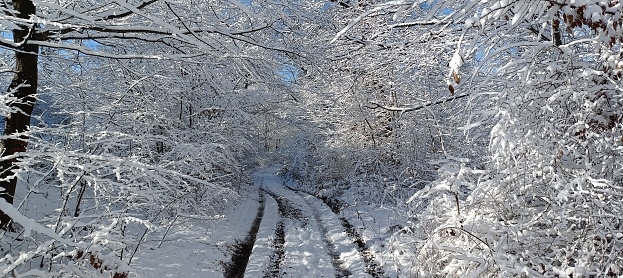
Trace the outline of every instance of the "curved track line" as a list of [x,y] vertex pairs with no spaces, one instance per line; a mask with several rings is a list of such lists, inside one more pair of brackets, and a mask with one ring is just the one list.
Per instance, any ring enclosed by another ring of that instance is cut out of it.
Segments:
[[244,241],[236,241],[232,249],[232,257],[229,263],[224,264],[224,277],[229,278],[244,278],[244,273],[254,246],[259,228],[261,222],[264,214],[265,204],[264,199],[264,195],[262,192],[258,192],[259,198],[259,207],[256,216],[247,236]]
[[[330,209],[334,212],[335,216],[338,217],[340,222],[346,233],[352,240],[352,244],[354,244],[357,250],[363,259],[366,265],[366,272],[375,278],[388,277],[381,266],[377,261],[373,253],[369,248],[363,239],[361,235],[357,232],[353,226],[347,219],[343,217],[339,217],[335,210],[331,205],[327,203],[328,198],[319,198],[312,195],[308,193],[298,190],[287,187],[291,190],[295,192],[300,195],[304,194],[311,197],[321,201]],[[301,196],[313,211],[317,211],[317,209],[305,198]],[[336,202],[331,202],[332,205]]]

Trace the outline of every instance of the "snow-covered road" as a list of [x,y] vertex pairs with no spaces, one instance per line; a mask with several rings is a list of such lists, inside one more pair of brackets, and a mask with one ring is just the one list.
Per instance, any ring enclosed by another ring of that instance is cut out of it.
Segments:
[[330,208],[317,198],[302,192],[296,192],[286,187],[282,179],[276,175],[274,171],[267,170],[257,173],[256,181],[266,198],[265,211],[251,256],[245,272],[245,277],[384,277],[383,271],[376,263],[372,254],[366,249],[364,244],[344,227],[344,220],[339,218]]
[[283,277],[386,277],[385,273],[376,261],[375,254],[369,250],[361,237],[344,218],[340,218],[321,200],[303,192],[297,192],[285,186],[282,178],[275,174],[277,170],[271,169],[258,172],[255,177],[255,188],[251,189],[239,204],[231,207],[225,218],[208,223],[204,221],[188,221],[174,226],[166,237],[158,234],[152,235],[152,239],[145,242],[133,265],[135,277],[258,277],[262,278]]

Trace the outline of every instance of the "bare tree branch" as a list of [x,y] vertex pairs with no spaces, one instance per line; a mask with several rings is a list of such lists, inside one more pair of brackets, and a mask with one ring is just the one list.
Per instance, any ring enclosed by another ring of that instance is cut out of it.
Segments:
[[363,107],[370,109],[375,109],[379,108],[385,110],[395,112],[403,112],[401,113],[415,111],[431,106],[441,104],[459,99],[464,98],[471,95],[467,93],[463,93],[452,97],[428,103],[421,105],[410,107],[399,107],[387,106],[371,101],[372,106],[367,105]]

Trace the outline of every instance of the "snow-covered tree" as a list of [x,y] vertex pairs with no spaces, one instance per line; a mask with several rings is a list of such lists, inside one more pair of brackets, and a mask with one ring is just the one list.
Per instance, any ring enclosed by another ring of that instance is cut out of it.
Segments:
[[[302,2],[283,4],[266,1],[241,2],[235,1],[206,2],[156,1],[17,1],[3,3],[3,32],[15,34],[0,39],[1,46],[15,53],[15,69],[3,71],[16,77],[3,101],[2,111],[7,113],[3,158],[1,211],[3,227],[8,229],[0,237],[4,249],[0,261],[0,273],[20,275],[38,267],[67,276],[103,273],[123,278],[129,272],[127,266],[143,241],[146,233],[175,224],[175,219],[208,217],[217,213],[223,201],[235,199],[236,190],[247,183],[243,170],[253,160],[255,135],[267,101],[289,98],[279,73],[286,57],[292,61],[310,59],[294,42],[299,39],[297,15],[312,11],[320,12],[319,4]],[[11,233],[10,224],[24,235]],[[36,272],[42,277],[50,273]]]
[[[10,95],[16,99],[5,103],[11,113],[6,122],[2,167],[2,196],[8,203],[12,203],[16,185],[14,174],[19,156],[27,149],[27,132],[39,82],[38,67],[41,49],[57,49],[60,56],[75,54],[118,59],[144,58],[149,59],[169,59],[190,62],[201,58],[226,57],[248,75],[244,83],[267,76],[256,60],[243,56],[239,56],[238,47],[294,53],[278,40],[267,40],[282,31],[288,22],[284,22],[287,16],[272,18],[268,15],[275,13],[287,13],[290,6],[273,5],[267,2],[256,2],[251,6],[235,1],[223,1],[201,4],[185,1],[89,1],[15,1],[1,4],[6,11],[1,20],[4,33],[12,33],[12,39],[0,38],[0,46],[15,52],[15,74],[9,90]],[[3,227],[7,228],[9,217],[0,215],[0,221]],[[68,73],[76,69],[70,68]]]
[[[446,84],[446,64],[455,51],[447,41],[459,35],[449,32],[432,32],[430,24],[400,24],[396,22],[386,26],[387,20],[381,11],[360,24],[350,25],[352,17],[356,17],[374,5],[361,1],[341,1],[330,6],[327,10],[336,26],[327,30],[319,38],[324,50],[325,65],[320,72],[302,76],[299,81],[301,89],[298,98],[307,112],[306,119],[316,123],[314,130],[309,133],[313,138],[315,154],[311,154],[309,169],[304,170],[308,179],[313,178],[317,186],[330,190],[338,189],[337,185],[346,183],[347,187],[360,191],[362,197],[392,194],[408,196],[424,181],[431,181],[436,175],[435,166],[430,163],[445,158],[445,154],[460,148],[463,143],[462,131],[456,130],[455,126],[465,119],[464,106],[467,101],[466,95],[452,94]],[[344,26],[349,30],[332,43],[328,44]],[[384,198],[371,198],[378,201]]]
[[[620,215],[623,205],[618,197],[622,185],[623,117],[621,113],[621,75],[622,7],[618,1],[445,1],[438,2],[409,1],[394,1],[376,6],[369,11],[392,14],[404,24],[429,24],[438,26],[436,30],[458,33],[461,38],[454,42],[456,52],[449,61],[448,80],[458,93],[469,95],[474,108],[463,128],[471,137],[489,133],[489,153],[483,168],[470,167],[466,162],[476,157],[464,156],[442,165],[439,172],[440,179],[410,199],[415,204],[422,198],[434,196],[429,207],[419,216],[418,233],[426,241],[417,247],[418,256],[412,269],[421,275],[465,277],[534,276],[568,277],[591,276],[617,276],[622,274],[621,256]],[[476,62],[475,70],[466,71],[463,63]],[[368,12],[352,22],[364,21]],[[425,15],[414,20],[411,14]]]

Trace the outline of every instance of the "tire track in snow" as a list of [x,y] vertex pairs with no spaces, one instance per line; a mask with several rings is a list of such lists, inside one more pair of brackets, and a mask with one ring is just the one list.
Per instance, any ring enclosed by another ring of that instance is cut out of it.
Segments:
[[[280,270],[283,263],[285,252],[284,247],[285,241],[285,237],[284,220],[282,219],[277,222],[273,243],[273,249],[274,251],[263,277],[266,278],[279,277]],[[283,205],[275,194],[271,192],[265,191],[263,188],[261,191],[267,194],[274,200],[277,202],[278,209],[281,216],[283,219]]]
[[[337,216],[336,209],[329,204],[337,204],[337,202],[327,201],[332,199],[324,198],[319,198],[305,192],[288,187],[291,190],[295,192],[304,199],[312,210],[319,214],[318,210],[318,206],[311,203],[306,196],[315,200],[321,203],[327,207],[325,213],[333,213],[336,219],[338,219],[345,232],[351,239],[351,243],[354,244],[361,257],[362,257],[365,263],[365,271],[374,278],[388,277],[381,266],[377,261],[373,253],[366,244],[362,237],[355,229],[346,218]],[[318,223],[321,223],[320,219]]]
[[[275,254],[268,270],[263,278],[288,276],[291,277],[300,277],[300,275],[318,275],[315,277],[347,277],[344,272],[339,263],[339,256],[335,256],[331,251],[333,249],[323,237],[325,236],[320,223],[316,219],[308,213],[310,209],[303,200],[295,200],[291,197],[300,197],[292,192],[293,196],[287,196],[290,190],[285,189],[282,185],[267,187],[266,189],[267,194],[274,198],[277,202],[282,219],[277,228],[275,244]],[[286,267],[287,263],[294,263],[299,265]],[[330,262],[333,269],[324,267]],[[305,273],[300,271],[311,271],[315,273]]]
[[283,244],[283,236],[280,240],[276,240],[276,234],[278,231],[278,224],[283,221],[279,215],[277,202],[272,197],[265,193],[265,205],[264,216],[260,224],[260,226],[252,252],[244,274],[245,277],[263,277],[264,275],[268,276],[267,271],[267,267],[271,265],[272,258],[275,257],[276,245]]
[[329,233],[327,229],[323,224],[320,213],[315,209],[303,198],[311,210],[314,217],[323,236],[323,240],[329,249],[329,254],[332,258],[332,264],[337,273],[336,277],[349,277],[353,274],[344,266],[344,261],[342,260],[337,247],[334,245],[329,236]]
[[283,263],[284,259],[285,252],[284,248],[285,242],[285,235],[284,224],[283,220],[278,222],[276,231],[275,232],[275,239],[273,243],[274,250],[275,250],[267,269],[263,277],[266,278],[280,277],[281,267]]
[[236,241],[232,248],[232,256],[230,262],[224,265],[225,272],[224,273],[224,277],[229,278],[240,278],[244,277],[244,273],[253,249],[260,224],[263,218],[265,206],[264,196],[264,192],[258,192],[259,200],[259,207],[256,216],[247,236],[243,241]]
[[307,226],[309,219],[305,214],[301,208],[295,206],[296,202],[293,202],[286,197],[277,195],[275,192],[269,191],[264,191],[272,197],[277,201],[280,213],[283,218],[288,218],[298,220],[302,223],[303,227]]
[[302,220],[307,220],[303,215],[302,211],[288,203],[285,198],[270,191],[264,191],[277,202],[279,213],[282,218],[277,224],[277,227],[275,233],[275,239],[273,243],[274,249],[275,250],[270,262],[268,269],[265,273],[264,278],[280,277],[281,268],[284,262],[285,256],[285,251],[284,247],[285,243],[285,229],[284,218],[288,218],[301,220],[302,226],[304,227],[308,224]]
[[369,249],[365,242],[361,236],[354,228],[344,217],[339,217],[342,222],[342,226],[346,229],[347,234],[353,239],[353,243],[357,245],[358,250],[361,255],[366,263],[366,272],[376,278],[386,277],[385,272],[377,261],[373,253]]

